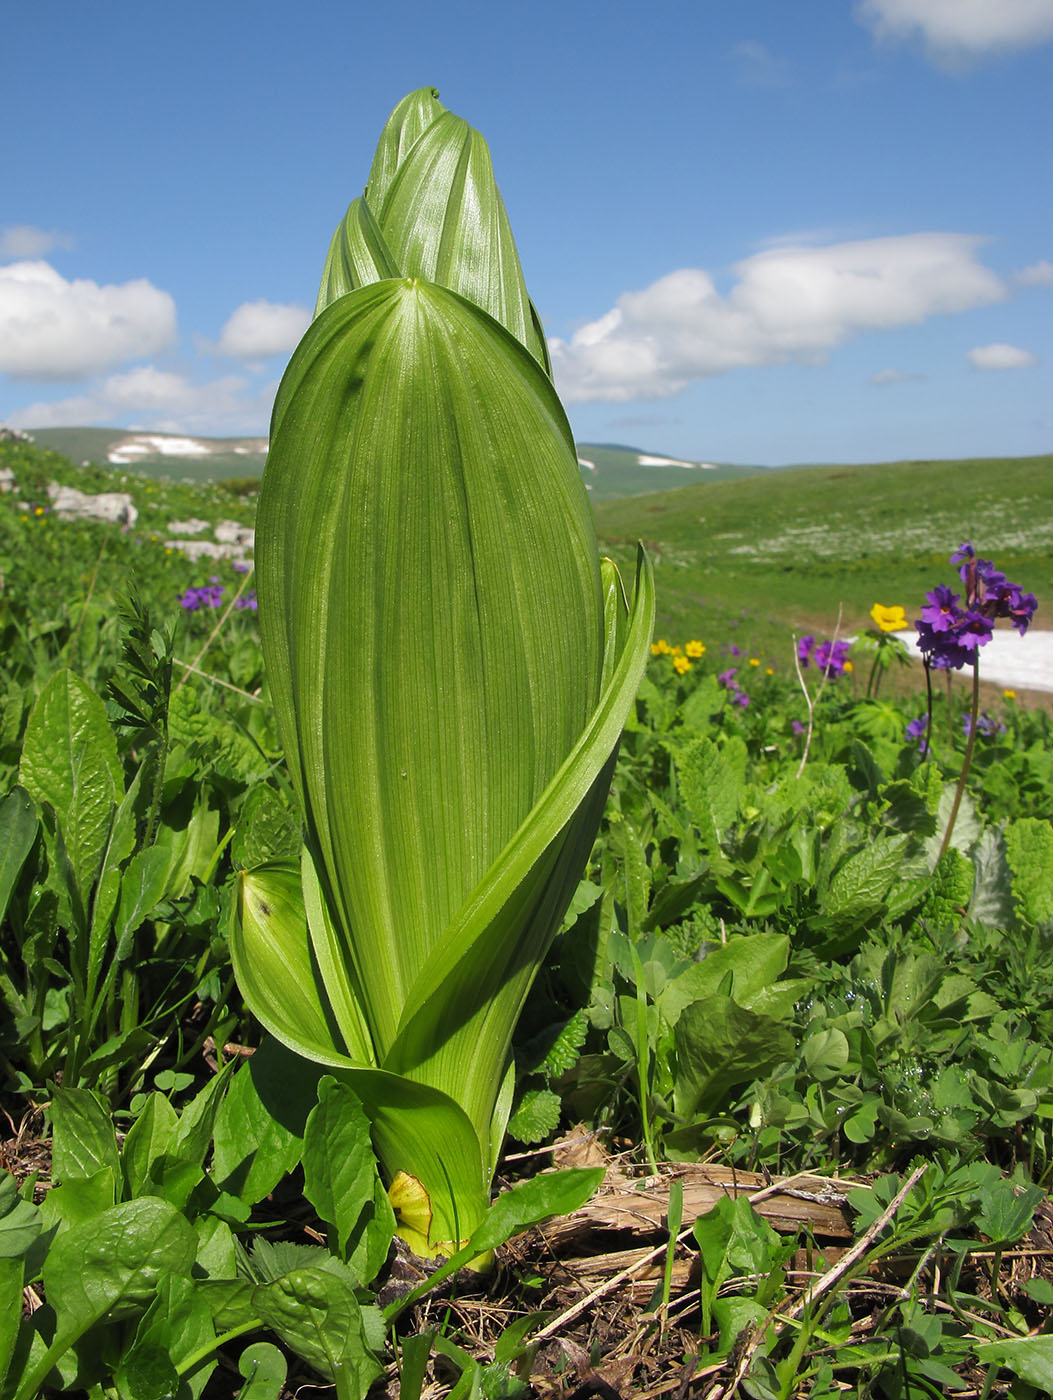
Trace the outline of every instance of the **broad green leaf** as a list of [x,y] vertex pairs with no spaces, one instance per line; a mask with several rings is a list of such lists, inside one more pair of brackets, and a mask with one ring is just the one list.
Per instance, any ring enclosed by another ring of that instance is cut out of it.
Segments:
[[64,1182],[91,1177],[102,1167],[111,1168],[116,1181],[120,1171],[116,1137],[109,1113],[95,1094],[88,1089],[59,1087],[53,1094],[51,1109],[53,1129],[52,1166],[54,1180]]
[[[290,363],[276,403],[271,450],[261,493],[257,554],[265,653],[283,741],[308,817],[310,841],[333,920],[348,943],[346,961],[358,986],[370,986],[365,1013],[379,1060],[394,1041],[406,995],[452,917],[474,890],[579,738],[597,702],[602,656],[600,579],[594,532],[568,425],[549,382],[534,360],[489,318],[454,294],[421,282],[384,282],[342,297],[315,321]],[[346,521],[368,522],[368,528],[348,531]]]
[[159,1175],[155,1170],[170,1149],[178,1121],[177,1115],[166,1097],[161,1092],[154,1092],[147,1096],[146,1101],[128,1132],[121,1153],[121,1164],[130,1197],[148,1194],[165,1194],[158,1189]]
[[378,208],[382,206],[400,166],[419,139],[445,110],[439,99],[438,89],[429,86],[420,88],[410,93],[399,102],[388,117],[380,136],[369,174],[367,192]]
[[422,1283],[385,1309],[384,1314],[389,1323],[414,1301],[442,1281],[479,1258],[486,1256],[517,1234],[544,1220],[579,1209],[596,1191],[604,1179],[605,1168],[588,1168],[544,1173],[517,1184],[494,1200],[461,1249],[450,1257]]
[[125,1367],[137,1357],[145,1360],[153,1350],[163,1355],[175,1376],[182,1376],[189,1395],[197,1397],[204,1388],[216,1364],[214,1357],[203,1364],[192,1365],[194,1358],[208,1351],[215,1343],[216,1332],[207,1300],[192,1279],[171,1272],[159,1280],[156,1299],[140,1322],[137,1329],[134,1343],[124,1362]]
[[0,1387],[5,1382],[17,1342],[22,1313],[23,1295],[23,1262],[21,1258],[0,1255]]
[[124,795],[123,776],[112,730],[103,703],[87,684],[68,668],[56,672],[41,694],[28,720],[20,766],[20,782],[39,807],[49,804],[56,814],[82,910],[88,911],[91,891],[98,876],[118,798]]
[[74,1178],[52,1187],[44,1198],[40,1208],[45,1230],[56,1226],[60,1231],[77,1227],[93,1220],[115,1204],[118,1197],[118,1177],[114,1167],[101,1167],[90,1176]]
[[409,149],[381,203],[367,186],[367,199],[377,212],[377,220],[403,276],[422,277],[457,292],[487,312],[521,342],[543,366],[547,363],[545,341],[538,333],[508,217],[494,177],[489,150],[482,135],[452,113],[444,110]]
[[[662,1015],[670,1025],[675,1025],[685,1006],[717,993],[729,973],[732,978],[730,994],[740,1006],[749,1009],[760,995],[773,987],[785,969],[789,955],[790,944],[788,936],[762,933],[732,938],[720,947],[710,950],[701,961],[690,964],[663,988],[656,1000]],[[795,980],[794,989],[801,989]]]
[[292,1271],[272,1283],[257,1286],[253,1296],[254,1307],[261,1319],[276,1332],[284,1344],[329,1380],[335,1380],[339,1370],[350,1371],[361,1385],[361,1396],[383,1369],[368,1347],[363,1325],[361,1309],[350,1282],[320,1268],[303,1268]]
[[189,1276],[196,1252],[196,1235],[191,1225],[171,1206],[157,1198],[146,1197],[112,1207],[85,1225],[60,1233],[53,1244],[43,1270],[44,1289],[58,1320],[57,1331],[47,1351],[23,1377],[14,1400],[27,1400],[36,1395],[43,1378],[78,1338],[103,1318],[118,1319],[146,1309],[162,1279],[172,1273]]
[[304,1193],[322,1219],[335,1230],[337,1252],[345,1258],[350,1237],[356,1232],[364,1212],[372,1213],[377,1170],[370,1140],[370,1125],[358,1099],[351,1089],[330,1077],[324,1077],[319,1085],[319,1101],[307,1120],[303,1148]]
[[677,1114],[687,1119],[716,1110],[731,1088],[760,1077],[794,1054],[794,1036],[786,1026],[770,1018],[742,1008],[729,996],[715,995],[684,1008],[675,1026],[676,1066],[674,1101]]
[[312,1069],[304,1060],[289,1053],[278,1041],[267,1037],[248,1062],[237,1069],[216,1115],[212,1169],[217,1186],[253,1205],[268,1195],[279,1181],[298,1164],[302,1156],[305,1121],[315,1098]]
[[11,893],[26,858],[33,845],[38,827],[38,818],[32,801],[25,790],[15,787],[0,803],[0,922],[4,918]]
[[1012,1339],[975,1343],[973,1349],[977,1360],[982,1364],[1004,1366],[1011,1370],[1019,1379],[1037,1388],[1039,1392],[1053,1393],[1053,1335],[1034,1335],[1026,1338]]
[[541,1173],[496,1196],[480,1225],[472,1234],[468,1247],[479,1254],[498,1248],[515,1235],[551,1217],[568,1214],[584,1205],[601,1185],[605,1169],[598,1167],[582,1169],[576,1168],[550,1173]]
[[316,316],[335,300],[360,286],[400,275],[399,268],[364,197],[359,197],[349,206],[343,222],[334,232],[323,273],[315,308]]
[[122,1356],[114,1376],[122,1400],[167,1400],[176,1395],[179,1388],[179,1377],[171,1358],[165,1348],[155,1343],[133,1343],[129,1350]]
[[13,1177],[5,1171],[0,1177],[0,1261],[8,1259],[21,1259],[39,1235],[43,1227],[40,1210],[35,1204],[20,1197]]
[[291,861],[298,858],[302,843],[297,817],[271,786],[261,785],[251,789],[246,797],[231,846],[231,860],[235,869],[248,869],[269,862]]
[[739,772],[712,739],[704,736],[686,745],[677,755],[677,774],[681,796],[702,836],[713,843],[716,839],[716,834],[729,826],[737,817],[744,794],[744,786]]

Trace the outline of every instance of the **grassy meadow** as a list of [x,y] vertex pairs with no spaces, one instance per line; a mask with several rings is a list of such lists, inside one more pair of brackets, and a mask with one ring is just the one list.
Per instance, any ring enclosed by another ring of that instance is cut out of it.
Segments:
[[841,605],[845,634],[866,627],[872,603],[902,604],[910,617],[936,582],[951,582],[946,557],[959,542],[970,539],[1012,577],[1023,579],[1042,601],[1053,591],[1053,455],[1025,459],[909,462],[852,466],[829,465],[775,470],[741,479],[698,481],[680,489],[597,503],[595,514],[602,544],[619,559],[629,559],[635,540],[642,537],[655,562],[658,582],[658,627],[676,633],[698,629],[702,618],[739,619],[765,641],[775,644],[784,626],[831,631]]
[[[247,557],[187,557],[179,543],[254,524],[252,483],[184,480],[181,462],[83,468],[36,443],[0,444],[0,1037],[0,1399],[287,1400],[324,1389],[344,1400],[564,1400],[568,1396],[861,1400],[1039,1400],[1053,1389],[1053,724],[1045,698],[984,693],[982,713],[969,712],[967,675],[924,717],[922,670],[895,664],[897,642],[870,629],[871,604],[902,605],[912,620],[936,582],[958,582],[947,556],[967,539],[1039,601],[1038,628],[1053,592],[1053,458],[703,473],[682,488],[593,501],[602,545],[630,571],[638,538],[655,560],[659,636],[622,736],[599,836],[514,1032],[507,1136],[493,1182],[496,1199],[464,1255],[498,1254],[492,1274],[418,1261],[395,1232],[397,1192],[374,1161],[368,1120],[349,1085],[287,1049],[250,1013],[231,962],[241,889],[259,871],[298,871],[304,828],[278,736]],[[47,493],[52,482],[131,495],[138,517],[128,527],[58,517]],[[804,694],[792,663],[793,632],[831,637],[840,607],[843,637],[870,630],[820,684],[814,651]],[[656,480],[644,469],[608,459],[607,487]],[[879,694],[866,684],[874,659],[888,661]]]

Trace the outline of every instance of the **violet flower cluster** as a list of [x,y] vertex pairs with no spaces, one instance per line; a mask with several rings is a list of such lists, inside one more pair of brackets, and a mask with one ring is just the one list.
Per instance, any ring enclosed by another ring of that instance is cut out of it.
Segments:
[[730,668],[718,674],[717,679],[719,684],[733,691],[731,699],[733,703],[745,708],[750,705],[750,698],[738,685],[736,680],[737,668]]
[[935,669],[959,669],[975,661],[978,649],[990,641],[996,619],[1008,618],[1021,636],[1026,632],[1037,608],[1036,598],[1011,581],[988,560],[978,558],[971,543],[966,542],[950,557],[950,564],[961,564],[959,573],[963,586],[963,594],[955,593],[950,586],[939,585],[926,595],[926,603],[916,624],[919,648],[927,664]]
[[846,674],[850,643],[846,641],[825,641],[817,645],[814,636],[806,635],[797,642],[797,657],[803,669],[812,664],[824,675],[833,680]]
[[905,731],[906,738],[917,742],[919,752],[924,755],[928,748],[928,741],[927,734],[929,722],[929,714],[924,714],[907,724]]
[[203,608],[215,609],[220,607],[225,590],[216,579],[207,585],[199,587],[189,587],[180,595],[178,600],[181,607],[186,611],[196,611]]
[[[189,587],[177,597],[180,605],[185,611],[191,612],[201,609],[218,609],[222,604],[225,590],[218,577],[212,576],[207,585],[196,587]],[[240,610],[258,611],[256,590],[249,590],[246,594],[236,600],[235,607]]]

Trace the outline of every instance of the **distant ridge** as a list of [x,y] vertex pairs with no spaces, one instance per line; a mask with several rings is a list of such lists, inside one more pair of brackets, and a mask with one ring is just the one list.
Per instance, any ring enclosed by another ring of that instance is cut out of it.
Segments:
[[[268,443],[264,437],[208,437],[199,435],[135,431],[121,428],[63,427],[27,430],[37,445],[64,454],[77,466],[92,464],[128,469],[139,474],[196,482],[258,477],[262,474]],[[740,478],[766,468],[679,458],[624,444],[580,443],[576,449],[590,500],[603,501],[686,485],[694,479]]]
[[240,437],[220,438],[186,434],[142,432],[118,428],[60,427],[27,430],[38,445],[64,454],[77,466],[92,464],[127,468],[146,475],[201,482],[261,476],[268,445],[266,437]]

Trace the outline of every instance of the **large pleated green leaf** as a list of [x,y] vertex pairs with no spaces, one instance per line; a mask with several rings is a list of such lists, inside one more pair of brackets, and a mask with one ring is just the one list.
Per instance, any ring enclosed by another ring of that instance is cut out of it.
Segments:
[[257,561],[264,649],[282,739],[303,801],[313,856],[355,987],[368,989],[364,1011],[379,1063],[394,1042],[411,989],[446,929],[520,826],[585,729],[599,698],[603,652],[603,602],[594,532],[567,422],[549,381],[535,360],[490,317],[440,286],[408,280],[377,283],[342,297],[316,320],[295,354],[279,391],[259,510]]
[[388,1068],[443,1086],[459,1083],[458,1099],[478,1127],[487,1124],[496,1084],[525,997],[570,901],[589,856],[606,798],[618,742],[646,665],[654,613],[653,573],[641,550],[632,607],[622,639],[622,616],[612,611],[609,622],[607,654],[612,663],[610,679],[588,724],[542,795],[449,926],[421,972],[405,1006],[399,1036],[385,1062]]
[[373,1124],[375,1147],[391,1178],[401,1172],[428,1184],[432,1215],[428,1245],[460,1241],[474,1226],[487,1205],[492,1165],[483,1157],[479,1135],[458,1102],[438,1089],[370,1066],[363,1047],[344,1045],[312,948],[301,890],[301,870],[292,863],[274,863],[243,874],[231,932],[232,960],[241,991],[264,1027],[299,1055],[332,1068],[361,1097]]
[[382,133],[364,195],[353,202],[332,239],[316,305],[316,314],[350,290],[390,276],[421,276],[466,296],[506,327],[550,371],[547,341],[528,293],[505,207],[495,180],[488,145],[480,133],[438,103],[435,89],[425,88],[409,95],[394,109]]

